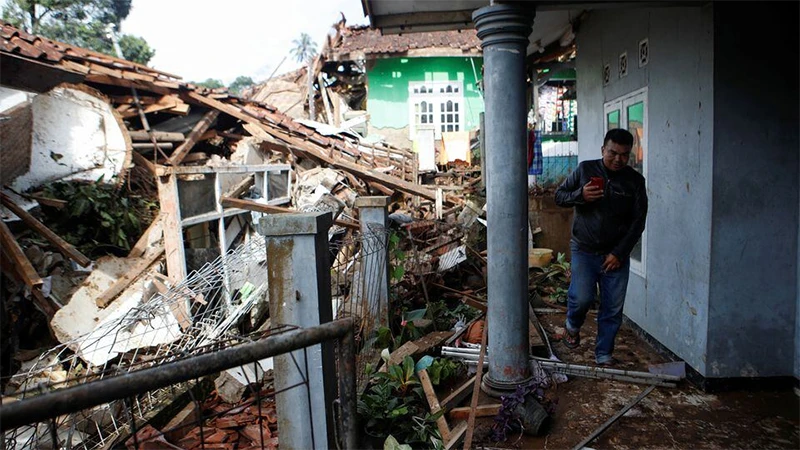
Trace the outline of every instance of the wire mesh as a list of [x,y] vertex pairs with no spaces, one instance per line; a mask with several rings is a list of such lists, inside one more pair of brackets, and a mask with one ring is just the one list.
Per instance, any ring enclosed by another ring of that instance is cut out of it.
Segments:
[[[52,390],[122,374],[225,347],[249,319],[252,328],[255,317],[264,315],[259,310],[266,310],[267,278],[263,237],[254,235],[247,242],[212,261],[170,289],[160,293],[154,288],[107,318],[89,333],[48,350],[8,380],[6,394],[18,399],[44,394]],[[52,447],[55,440],[70,448],[90,449],[103,447],[122,433],[149,419],[165,401],[181,394],[191,387],[189,383],[145,393],[126,404],[118,402],[59,418],[54,424],[18,428],[5,434],[7,448],[23,449]]]
[[[124,444],[129,448],[172,448],[195,449],[218,448],[219,444],[228,443],[243,448],[278,448],[276,395],[295,389],[305,389],[307,396],[309,391],[308,377],[302,376],[301,381],[277,391],[273,383],[270,358],[237,367],[225,371],[227,378],[220,377],[213,384],[207,379],[196,378],[191,381],[148,392],[143,392],[135,398],[123,399],[35,425],[20,427],[5,434],[5,448],[24,449],[58,448],[77,449],[105,448],[122,445],[122,437],[127,437]],[[290,326],[281,326],[243,336],[231,337],[196,349],[189,355],[176,356],[170,355],[131,365],[128,373],[148,367],[157,366],[164,368],[169,363],[193,358],[284,333],[297,328]],[[299,374],[307,373],[307,367],[303,370],[293,352],[288,352]],[[148,411],[146,401],[157,401],[160,408]],[[239,390],[219,387],[230,380]],[[65,384],[87,381],[77,378],[65,381]],[[311,414],[308,410],[307,416],[309,429]],[[293,421],[302,421],[302,417],[294,417]],[[304,348],[301,353],[305,359],[306,353]],[[109,432],[113,424],[114,432]],[[219,394],[223,389],[226,395]]]
[[365,233],[342,229],[331,237],[329,244],[331,259],[331,296],[335,318],[353,317],[355,322],[355,332],[358,351],[356,358],[357,380],[361,383],[366,365],[374,360],[377,353],[369,342],[375,339],[380,326],[388,326],[388,262],[387,255],[390,230],[377,224],[367,224]]

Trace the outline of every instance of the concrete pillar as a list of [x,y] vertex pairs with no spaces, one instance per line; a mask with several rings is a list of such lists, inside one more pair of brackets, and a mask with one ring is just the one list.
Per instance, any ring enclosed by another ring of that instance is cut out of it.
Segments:
[[530,379],[528,328],[527,276],[527,184],[525,55],[534,15],[533,8],[525,9],[505,4],[498,4],[477,9],[472,16],[482,45],[484,60],[485,115],[487,182],[488,308],[488,336],[490,359],[488,374],[482,379],[485,392],[496,394],[512,390]]
[[362,250],[363,254],[361,272],[365,285],[361,288],[363,293],[361,306],[367,306],[361,312],[360,317],[370,316],[368,323],[372,324],[372,330],[377,330],[382,326],[389,326],[388,281],[389,276],[388,245],[388,237],[387,233],[389,196],[368,196],[366,197],[358,197],[355,201],[355,206],[359,211],[359,216],[362,238]]
[[[328,247],[328,231],[332,223],[331,212],[321,213],[268,215],[260,219],[258,230],[266,239],[266,258],[271,326],[292,325],[305,328],[332,321],[330,270]],[[274,371],[277,409],[278,423],[282,449],[325,449],[334,447],[332,407],[336,394],[336,387],[333,342],[274,357]],[[303,385],[304,379],[308,379],[308,389]]]

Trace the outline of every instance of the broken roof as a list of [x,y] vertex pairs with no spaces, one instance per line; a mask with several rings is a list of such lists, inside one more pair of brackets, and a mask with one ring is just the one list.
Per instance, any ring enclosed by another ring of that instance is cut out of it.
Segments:
[[481,55],[480,41],[475,30],[460,30],[440,31],[394,35],[383,35],[380,30],[370,28],[366,26],[353,26],[340,28],[341,39],[334,43],[328,51],[330,59],[337,60],[369,59],[385,57],[408,56],[446,56]]
[[[154,82],[174,82],[181,77],[151,68],[144,65],[28,33],[15,27],[4,21],[0,20],[0,52],[4,57],[3,64],[14,64],[13,58],[19,58],[58,68],[65,71],[85,76],[109,76],[132,80],[144,80]],[[8,70],[4,70],[3,81],[14,76]]]
[[[43,92],[63,82],[88,83],[102,90],[112,90],[116,87],[137,89],[142,96],[158,94],[165,98],[198,108],[216,110],[242,122],[247,133],[265,141],[267,147],[272,150],[312,160],[319,164],[338,168],[370,182],[385,184],[401,191],[431,199],[435,198],[432,190],[376,170],[379,166],[376,157],[360,151],[358,143],[339,135],[326,136],[297,121],[268,104],[245,100],[216,90],[211,90],[181,81],[179,77],[132,62],[29,34],[1,21],[0,62],[3,66],[0,76],[0,85]],[[116,106],[122,101],[120,96],[111,96]],[[162,168],[150,167],[151,172],[160,172]]]

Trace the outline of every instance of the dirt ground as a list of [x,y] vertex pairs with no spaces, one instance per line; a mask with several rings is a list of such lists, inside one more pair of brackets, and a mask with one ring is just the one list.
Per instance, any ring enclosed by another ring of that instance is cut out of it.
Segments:
[[[735,391],[708,395],[685,380],[675,388],[657,388],[609,428],[598,438],[587,445],[591,449],[800,449],[800,399],[792,390],[776,391]],[[646,386],[615,381],[570,377],[569,381],[550,389],[547,394],[548,398],[557,399],[557,405],[550,432],[543,438],[513,435],[505,442],[494,443],[489,436],[493,419],[477,419],[473,448],[556,449],[569,449],[577,444],[639,394]],[[597,327],[591,315],[583,329],[581,347],[570,351],[559,340],[563,331],[564,314],[540,314],[540,320],[553,344],[555,353],[563,361],[595,366],[593,353]],[[646,371],[649,364],[668,362],[624,324],[618,336],[615,357],[620,360],[619,369]],[[497,400],[482,396],[480,404],[497,403]]]

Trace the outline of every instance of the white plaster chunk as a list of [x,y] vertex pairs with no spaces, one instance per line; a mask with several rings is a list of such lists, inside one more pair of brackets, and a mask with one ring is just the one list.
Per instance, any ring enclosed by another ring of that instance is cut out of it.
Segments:
[[89,364],[99,366],[125,352],[132,349],[166,344],[174,341],[180,337],[182,333],[177,320],[166,302],[148,302],[146,311],[133,310],[149,300],[153,289],[146,273],[130,286],[105,308],[101,309],[95,304],[95,299],[113,285],[113,283],[137,263],[139,259],[131,259],[104,257],[97,261],[97,267],[73,295],[69,303],[57,312],[51,322],[51,326],[57,339],[62,343],[67,345]]
[[33,129],[30,171],[16,178],[11,184],[16,191],[24,191],[47,182],[59,180],[79,180],[94,181],[101,177],[108,182],[123,169],[127,151],[123,132],[113,114],[110,105],[103,100],[84,92],[68,88],[58,87],[45,94],[36,96],[32,101]]

